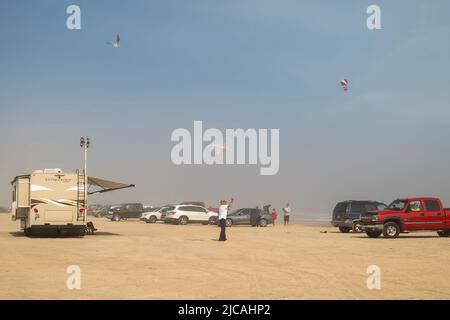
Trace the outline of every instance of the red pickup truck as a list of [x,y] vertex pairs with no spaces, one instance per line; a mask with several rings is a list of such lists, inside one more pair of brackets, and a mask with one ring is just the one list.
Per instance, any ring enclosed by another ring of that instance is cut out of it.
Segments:
[[371,216],[364,218],[360,221],[367,235],[372,238],[378,238],[382,235],[387,238],[397,238],[401,232],[406,232],[424,230],[436,231],[440,237],[450,237],[450,209],[444,209],[440,198],[424,197],[416,198],[396,199],[384,210],[371,212]]

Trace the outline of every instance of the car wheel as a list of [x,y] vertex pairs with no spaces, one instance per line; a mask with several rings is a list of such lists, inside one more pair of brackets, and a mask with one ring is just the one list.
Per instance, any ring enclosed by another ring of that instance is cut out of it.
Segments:
[[262,227],[266,227],[268,223],[266,219],[261,219],[259,222],[259,226]]
[[119,214],[114,214],[112,218],[112,222],[113,221],[117,222],[121,220],[121,218]]
[[181,216],[179,219],[179,224],[182,225],[186,225],[188,222],[188,218],[185,216]]
[[353,232],[358,233],[362,233],[363,231],[363,225],[361,223],[357,222],[353,224],[353,229],[352,227]]
[[349,233],[351,229],[352,228],[346,227],[342,227],[340,226],[339,228],[340,232],[345,233]]
[[398,224],[394,222],[386,222],[388,223],[384,224],[383,232],[383,236],[387,238],[397,238],[400,232],[400,228]]
[[209,226],[210,225],[214,225],[216,222],[216,217],[210,217],[208,221]]
[[226,227],[231,227],[233,225],[233,221],[232,220],[228,218],[227,220],[226,218]]
[[379,238],[381,236],[382,232],[380,231],[366,231],[367,236],[370,238]]
[[444,230],[443,231],[439,231],[436,233],[440,236],[438,237],[450,237],[450,230]]
[[149,217],[148,222],[151,223],[156,223],[157,219],[157,217],[153,215]]

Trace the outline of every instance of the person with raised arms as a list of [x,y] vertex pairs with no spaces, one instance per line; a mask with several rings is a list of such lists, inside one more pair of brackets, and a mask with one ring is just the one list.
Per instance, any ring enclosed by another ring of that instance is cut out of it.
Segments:
[[221,200],[220,203],[218,219],[219,219],[221,229],[220,234],[219,241],[225,241],[227,240],[226,233],[226,222],[228,211],[230,208],[234,200],[232,197],[228,204],[226,200]]

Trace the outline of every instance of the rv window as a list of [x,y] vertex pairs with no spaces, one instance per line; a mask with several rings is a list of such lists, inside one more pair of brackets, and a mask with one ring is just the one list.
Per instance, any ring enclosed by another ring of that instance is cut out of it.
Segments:
[[16,200],[16,187],[15,185],[12,191],[12,201],[15,202]]

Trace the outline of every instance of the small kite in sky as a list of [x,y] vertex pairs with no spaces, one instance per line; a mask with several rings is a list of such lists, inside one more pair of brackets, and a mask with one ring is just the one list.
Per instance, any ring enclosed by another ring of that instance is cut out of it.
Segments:
[[340,81],[340,83],[344,91],[348,91],[349,87],[349,81],[346,79],[344,79]]
[[106,44],[111,45],[115,48],[119,48],[120,46],[120,38],[119,34],[117,34],[114,42],[106,42]]
[[224,150],[228,150],[228,147],[224,144],[213,144],[213,147],[219,149]]

